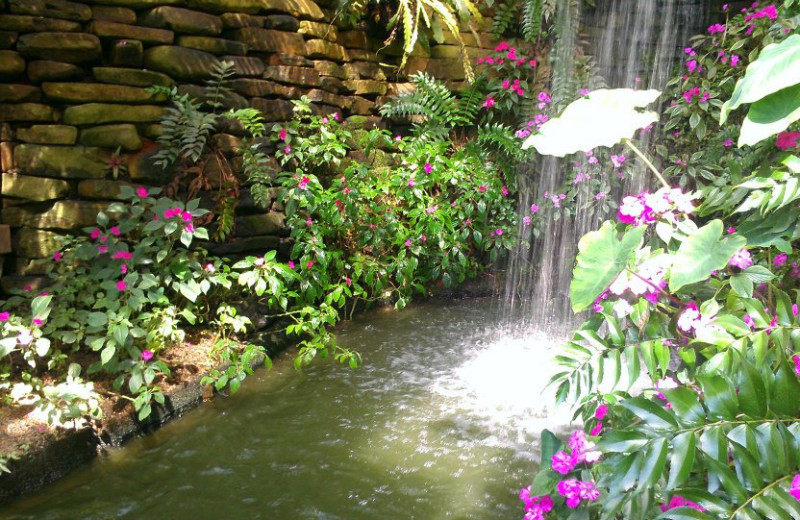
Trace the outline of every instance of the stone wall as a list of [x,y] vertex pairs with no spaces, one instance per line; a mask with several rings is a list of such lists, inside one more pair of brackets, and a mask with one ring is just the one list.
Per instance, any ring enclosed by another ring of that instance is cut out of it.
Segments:
[[[378,124],[377,107],[389,96],[409,87],[402,78],[420,69],[455,82],[464,79],[458,47],[452,37],[426,51],[415,51],[402,75],[393,64],[399,62],[397,45],[378,52],[384,44],[361,30],[341,30],[333,22],[332,0],[147,0],[0,0],[0,165],[2,169],[2,210],[0,214],[0,255],[7,253],[1,284],[4,290],[39,282],[45,261],[60,247],[62,235],[93,224],[96,213],[117,195],[121,182],[160,186],[170,179],[151,164],[165,99],[146,90],[150,85],[179,86],[182,91],[202,96],[202,85],[216,60],[234,61],[237,74],[229,84],[235,93],[225,101],[231,107],[251,106],[261,110],[269,122],[290,120],[293,99],[306,94],[321,112],[339,112],[353,125]],[[277,248],[287,235],[281,214],[265,212],[254,205],[245,186],[242,192],[234,237],[215,251],[223,255]],[[471,32],[462,33],[472,56],[482,55],[489,41],[478,42]],[[217,144],[231,152],[239,139],[234,132],[215,136]]]

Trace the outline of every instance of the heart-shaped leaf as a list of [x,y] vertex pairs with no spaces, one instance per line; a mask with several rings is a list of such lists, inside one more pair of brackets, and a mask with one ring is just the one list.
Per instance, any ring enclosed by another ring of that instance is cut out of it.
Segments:
[[732,256],[746,244],[746,239],[739,235],[733,235],[722,238],[724,225],[721,220],[716,219],[699,229],[682,242],[675,256],[669,282],[669,291],[674,292],[686,285],[707,279],[712,271],[724,268]]

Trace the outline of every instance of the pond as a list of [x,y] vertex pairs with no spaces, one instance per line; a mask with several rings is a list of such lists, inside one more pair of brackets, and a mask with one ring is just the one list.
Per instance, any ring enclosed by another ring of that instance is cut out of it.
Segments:
[[300,371],[294,370],[291,352],[277,358],[271,371],[260,370],[233,398],[219,398],[146,437],[133,440],[38,493],[10,505],[0,512],[1,518],[49,520],[56,519],[154,518],[341,519],[504,519],[522,517],[523,509],[517,490],[531,481],[537,464],[538,432],[545,427],[562,433],[570,417],[555,415],[544,387],[552,370],[548,351],[554,344],[543,336],[500,326],[502,310],[494,299],[422,303],[401,311],[371,311],[337,327],[338,342],[362,352],[365,364],[354,371],[328,360],[318,361]]

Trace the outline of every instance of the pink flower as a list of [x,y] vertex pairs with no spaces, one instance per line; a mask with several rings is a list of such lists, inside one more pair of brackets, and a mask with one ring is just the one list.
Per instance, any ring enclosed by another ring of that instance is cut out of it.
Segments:
[[487,189],[488,188],[484,185],[480,185],[478,188],[478,191],[482,193],[486,191]]
[[504,232],[503,231],[501,228],[497,228],[495,232],[497,236],[502,236]]
[[689,72],[693,72],[697,69],[698,65],[696,60],[690,60],[686,62],[686,66]]
[[90,238],[95,239],[96,239],[101,235],[101,231],[99,228],[94,228],[91,232],[90,234]]
[[800,312],[798,308],[798,304],[794,303],[793,305],[792,303],[792,313],[794,317],[798,317],[798,313]]
[[601,404],[596,408],[595,412],[594,417],[599,420],[600,420],[604,419],[607,414],[608,410],[608,406],[605,404]]
[[527,216],[523,217],[523,222],[525,226],[527,226],[531,225],[532,219],[531,221],[531,217]]
[[[794,363],[794,371],[797,376],[800,377],[800,355],[796,354],[794,354],[791,359]],[[797,499],[800,500],[800,498]]]
[[126,264],[122,263],[121,265],[120,263],[120,270],[122,274],[126,274],[128,271],[128,267]]
[[677,327],[684,332],[688,332],[696,328],[701,322],[701,316],[695,303],[691,302],[683,312],[682,312],[677,321]]
[[566,505],[570,508],[574,508],[578,506],[582,500],[593,501],[599,497],[599,490],[597,490],[593,482],[587,481],[579,481],[576,479],[568,479],[557,483],[557,489],[558,493],[566,498]]
[[138,187],[137,190],[137,194],[140,198],[144,198],[148,196],[148,189],[144,187]]
[[132,258],[132,254],[128,251],[120,250],[114,254],[112,258],[115,259],[129,260]]
[[674,495],[668,504],[664,504],[660,505],[662,512],[675,508],[682,507],[687,507],[695,509],[702,512],[706,512],[706,509],[696,503],[677,495]]
[[751,255],[749,251],[744,248],[740,248],[731,258],[728,263],[732,266],[737,267],[741,269],[745,269],[753,263]]
[[58,251],[53,254],[53,259],[54,261],[58,261],[62,259],[63,257],[63,253],[59,251]]
[[779,133],[777,137],[774,145],[784,151],[797,146],[798,138],[800,138],[800,132],[796,131],[789,132],[785,131]]
[[313,261],[308,261],[306,265],[306,269],[309,269],[313,268],[314,264]]
[[120,231],[118,227],[116,226],[112,226],[109,231],[112,235],[117,237],[120,236]]
[[756,326],[754,321],[750,314],[746,314],[743,318],[743,320],[748,327],[753,328]]
[[153,358],[153,354],[151,350],[146,349],[142,351],[141,355],[141,359],[146,362],[151,360]]
[[287,145],[284,149],[284,154],[288,154],[291,153],[292,149],[291,147]]
[[733,141],[730,139],[726,139],[723,144],[725,147],[729,147],[733,145]]
[[39,326],[40,326],[43,324],[43,320],[39,318],[34,318],[32,321],[34,325]]
[[107,252],[108,251],[108,247],[104,245],[100,245],[102,246],[98,246],[98,250],[99,254],[103,254]]
[[730,65],[735,68],[740,60],[740,57],[737,55],[732,55],[730,59]]
[[405,242],[405,246],[408,247],[410,247],[412,245],[412,241],[409,239],[408,238]]
[[575,466],[577,462],[568,454],[562,450],[554,454],[551,459],[551,466],[554,471],[564,475],[568,474]]
[[0,312],[0,322],[4,322],[9,320],[10,316],[10,312],[8,311],[2,311],[4,312]]
[[290,269],[294,270],[296,266],[294,262],[290,260],[287,264]]
[[589,96],[590,92],[589,90],[585,88],[581,88],[579,91],[580,96],[584,97]]
[[424,235],[423,234],[420,238],[420,241],[424,243],[425,242],[427,241],[427,237]]
[[349,277],[345,277],[345,282],[347,286],[350,286],[352,282],[351,278]]
[[636,223],[645,212],[646,208],[644,203],[640,198],[631,196],[624,197],[621,205],[618,211],[618,219],[623,223]]
[[486,108],[490,108],[494,106],[495,105],[495,101],[493,97],[491,95],[487,95],[485,100],[482,105],[482,107]]
[[800,474],[794,476],[789,493],[796,499],[800,502]]
[[432,171],[432,165],[429,163],[425,163],[424,168],[424,170],[426,174],[430,174]]
[[302,190],[308,189],[307,188],[310,181],[309,177],[306,176],[302,176],[301,180],[299,181],[298,188]]
[[532,214],[536,214],[537,213],[539,209],[537,205],[536,204],[532,204],[530,208],[530,210]]
[[785,264],[787,260],[788,257],[786,253],[780,253],[775,256],[773,260],[773,264],[777,267],[779,267]]
[[340,117],[338,112],[334,112],[332,116],[332,117],[334,121],[338,121]]
[[181,218],[183,222],[192,222],[193,218],[192,214],[191,213],[187,211],[183,211],[181,214]]
[[287,135],[287,130],[282,128],[279,132],[279,139],[280,141],[284,141],[286,139]]
[[602,431],[603,426],[603,422],[601,421],[594,426],[590,432],[590,436],[595,436],[599,435]]
[[216,272],[216,268],[214,264],[209,262],[203,266],[203,269],[207,272],[212,274]]
[[410,187],[414,187],[416,184],[415,180],[413,178],[409,180],[407,184],[409,188]]
[[736,228],[732,226],[731,226],[726,229],[726,231],[727,233],[732,234],[736,232]]
[[117,290],[122,291],[126,290],[127,286],[126,282],[123,280],[121,280],[117,282],[116,285]]

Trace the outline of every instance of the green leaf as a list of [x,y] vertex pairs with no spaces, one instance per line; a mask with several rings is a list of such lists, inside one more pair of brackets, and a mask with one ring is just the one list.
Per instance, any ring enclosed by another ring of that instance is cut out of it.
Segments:
[[579,252],[577,257],[570,288],[570,294],[573,312],[578,312],[588,309],[594,301],[619,274],[624,269],[629,257],[640,245],[645,230],[645,226],[634,227],[626,231],[619,240],[614,223],[607,220],[599,230],[588,233],[581,238],[578,245]]
[[800,85],[795,85],[774,93],[752,104],[745,119],[742,124],[739,139],[737,145],[740,147],[746,145],[752,145],[784,130],[792,123],[800,118]]
[[645,433],[637,431],[611,430],[603,435],[598,442],[599,449],[605,453],[626,453],[638,451],[642,446],[646,445],[649,440]]
[[562,449],[564,444],[555,434],[545,428],[541,433],[540,439],[541,449],[541,456],[543,461],[549,461],[555,453]]
[[668,442],[666,437],[660,437],[652,442],[644,459],[638,480],[638,485],[640,492],[652,487],[659,479],[664,471],[666,464],[668,452]]
[[650,111],[643,112],[638,109],[652,103],[660,94],[658,90],[599,89],[592,92],[591,96],[579,98],[568,105],[561,115],[548,121],[540,127],[540,131],[527,138],[523,144],[522,149],[533,147],[541,154],[561,157],[580,151],[586,152],[600,146],[611,147],[623,140],[629,138],[638,130],[658,120],[657,113]]
[[696,437],[694,432],[688,431],[675,436],[672,441],[672,454],[670,460],[670,472],[667,486],[667,490],[672,490],[686,482],[693,468],[696,454]]
[[672,406],[673,410],[681,422],[688,425],[693,426],[699,425],[705,422],[706,417],[704,409],[700,402],[698,394],[695,390],[685,386],[682,386],[677,388],[669,390],[662,390],[662,392]]
[[101,363],[104,365],[108,363],[113,358],[116,351],[116,347],[112,345],[108,345],[101,351]]
[[767,409],[767,391],[763,380],[757,369],[753,365],[748,362],[743,360],[741,364],[741,369],[739,372],[739,388],[738,399],[742,411],[748,415],[755,418],[764,417]]
[[771,392],[769,404],[770,409],[777,415],[782,416],[796,417],[800,408],[800,383],[792,368],[790,368],[788,362],[784,362],[779,365],[774,381],[771,387]]
[[644,420],[647,428],[655,430],[667,430],[679,427],[678,423],[674,416],[669,410],[647,398],[638,396],[621,401],[620,405],[627,409],[635,415]]
[[733,255],[746,244],[745,238],[738,235],[732,235],[722,238],[724,225],[722,221],[717,219],[699,229],[684,240],[675,255],[669,282],[669,288],[671,292],[675,292],[685,285],[701,281],[707,279],[713,270],[724,269]]
[[744,273],[738,273],[730,278],[730,284],[733,291],[740,296],[748,298],[752,298],[754,288],[752,280],[747,277]]
[[100,327],[104,326],[107,322],[107,317],[106,313],[102,312],[91,312],[88,317],[87,322],[90,327]]

